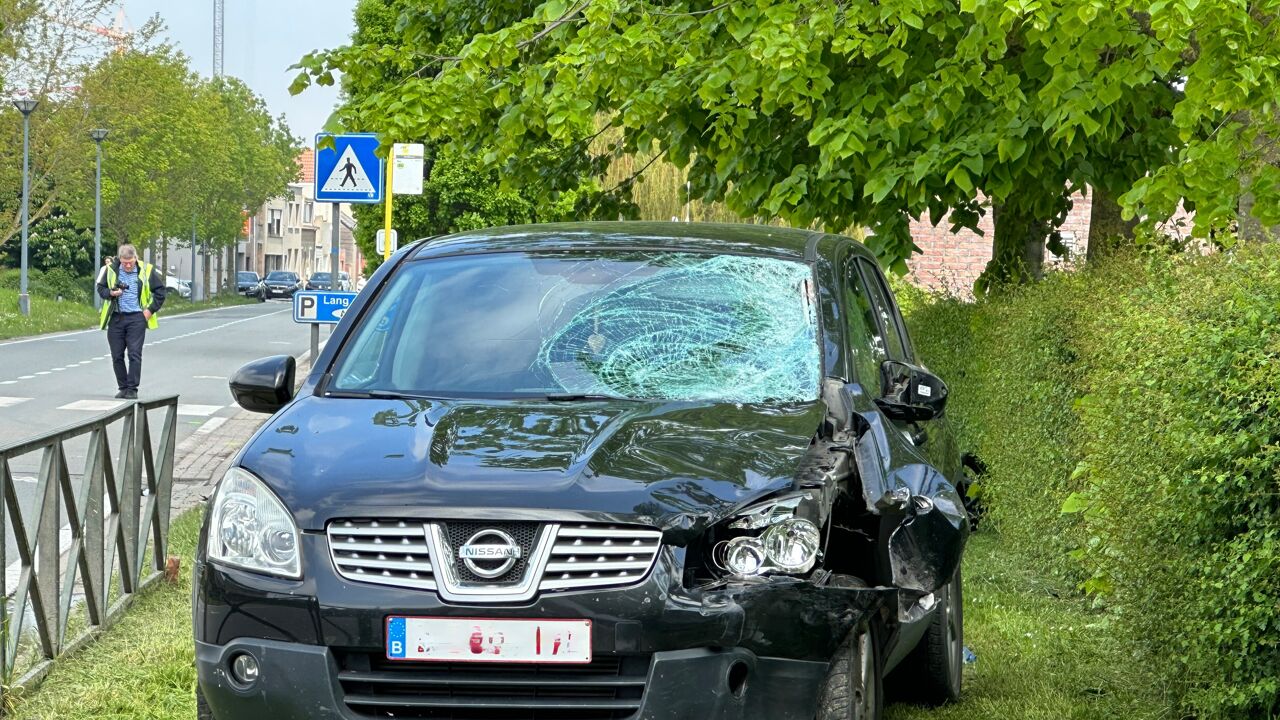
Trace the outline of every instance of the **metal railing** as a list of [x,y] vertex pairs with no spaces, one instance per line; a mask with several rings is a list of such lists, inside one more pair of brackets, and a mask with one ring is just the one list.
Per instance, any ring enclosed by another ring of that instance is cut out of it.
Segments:
[[[174,396],[153,401],[130,403],[87,421],[0,448],[0,563],[5,571],[0,577],[0,595],[6,600],[0,623],[0,672],[6,687],[33,687],[47,675],[55,658],[83,646],[116,621],[140,591],[162,576],[165,569],[173,475],[178,397]],[[84,471],[77,477],[70,472],[68,447],[85,442]],[[34,477],[22,477],[13,470],[16,464],[29,463],[38,456],[38,470]],[[66,641],[70,619],[83,613],[84,627],[71,641]],[[157,444],[153,444],[152,423],[149,413],[163,412]],[[34,496],[18,493],[18,478],[26,489],[34,485]],[[113,426],[119,430],[115,454],[110,437]]]

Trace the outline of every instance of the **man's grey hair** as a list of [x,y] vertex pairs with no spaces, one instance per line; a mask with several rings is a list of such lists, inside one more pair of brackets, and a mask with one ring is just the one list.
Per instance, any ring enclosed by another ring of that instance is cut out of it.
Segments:
[[132,259],[137,257],[136,248],[130,244],[125,244],[118,247],[117,257],[124,259]]

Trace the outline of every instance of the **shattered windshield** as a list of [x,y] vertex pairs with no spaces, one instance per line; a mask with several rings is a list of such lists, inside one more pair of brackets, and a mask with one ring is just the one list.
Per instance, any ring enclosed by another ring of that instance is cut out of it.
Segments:
[[567,394],[641,399],[764,402],[808,401],[817,397],[820,368],[811,270],[802,263],[763,257],[650,252],[621,252],[586,256],[499,253],[415,261],[396,273],[340,353],[330,391],[409,394],[437,397],[541,397]]

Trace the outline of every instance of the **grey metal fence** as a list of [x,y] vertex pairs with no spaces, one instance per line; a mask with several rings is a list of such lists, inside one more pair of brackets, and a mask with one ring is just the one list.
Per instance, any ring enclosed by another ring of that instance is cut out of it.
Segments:
[[[36,685],[48,672],[55,657],[79,648],[113,623],[132,602],[138,592],[164,574],[168,537],[178,400],[177,396],[152,401],[130,403],[87,421],[0,449],[0,566],[0,595],[6,599],[0,623],[0,674],[6,687]],[[24,493],[19,493],[15,464],[32,464],[38,458],[36,475],[21,477]],[[83,454],[84,470],[76,476],[68,460],[73,443],[77,454]],[[83,622],[72,639],[67,639],[70,619],[83,613]],[[153,415],[162,415],[158,435],[153,435]],[[112,434],[118,439],[113,451]]]

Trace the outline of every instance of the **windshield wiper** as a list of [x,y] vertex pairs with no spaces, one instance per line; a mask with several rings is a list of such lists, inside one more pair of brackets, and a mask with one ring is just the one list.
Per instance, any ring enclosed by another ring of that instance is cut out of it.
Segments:
[[371,399],[394,400],[423,399],[419,396],[385,391],[362,391],[336,390],[325,392],[326,397],[345,399]]
[[545,397],[548,401],[561,402],[590,401],[633,401],[633,398],[629,398],[605,394],[579,393],[574,393],[567,392],[563,393],[547,393]]

